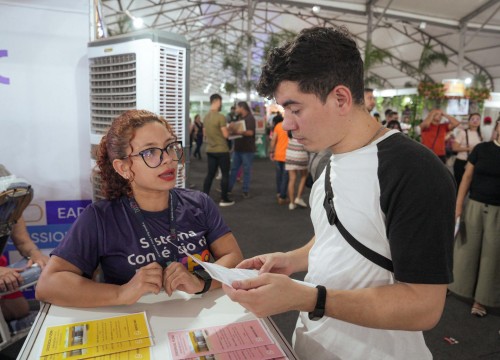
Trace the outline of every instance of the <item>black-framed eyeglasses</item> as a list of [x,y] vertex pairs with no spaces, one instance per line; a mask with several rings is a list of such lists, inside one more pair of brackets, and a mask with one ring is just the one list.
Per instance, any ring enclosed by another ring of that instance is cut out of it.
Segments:
[[178,161],[182,159],[183,153],[182,141],[175,141],[166,145],[164,149],[155,147],[149,148],[141,151],[136,154],[131,154],[124,158],[134,157],[137,156],[141,156],[144,162],[148,167],[153,168],[160,166],[163,161],[163,157],[164,151],[174,161]]

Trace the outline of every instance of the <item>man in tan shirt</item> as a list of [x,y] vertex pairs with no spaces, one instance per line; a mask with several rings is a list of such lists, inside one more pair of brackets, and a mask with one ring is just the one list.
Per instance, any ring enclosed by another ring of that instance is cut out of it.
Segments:
[[225,117],[220,112],[222,105],[222,97],[218,94],[214,94],[210,96],[210,111],[204,118],[204,126],[203,130],[207,143],[208,172],[204,182],[203,191],[209,195],[212,182],[219,167],[222,173],[221,186],[221,197],[220,206],[230,206],[235,203],[228,196],[229,175],[230,163],[230,151],[227,140],[229,134]]

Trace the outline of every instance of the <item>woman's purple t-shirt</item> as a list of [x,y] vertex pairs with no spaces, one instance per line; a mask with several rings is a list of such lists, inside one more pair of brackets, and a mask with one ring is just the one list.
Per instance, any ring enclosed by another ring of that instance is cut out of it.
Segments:
[[[89,205],[80,215],[70,229],[63,240],[50,255],[56,255],[71,263],[80,269],[85,277],[90,278],[100,264],[105,283],[120,284],[127,283],[135,275],[136,270],[156,260],[156,253],[138,219],[131,209],[126,197],[112,201],[102,200]],[[160,253],[169,261],[180,261],[190,272],[199,266],[166,239],[171,241],[202,261],[210,261],[209,245],[231,230],[224,222],[214,202],[204,193],[192,190],[176,188],[175,223],[177,237],[173,241],[170,232],[170,209],[159,212],[142,211],[146,225]]]

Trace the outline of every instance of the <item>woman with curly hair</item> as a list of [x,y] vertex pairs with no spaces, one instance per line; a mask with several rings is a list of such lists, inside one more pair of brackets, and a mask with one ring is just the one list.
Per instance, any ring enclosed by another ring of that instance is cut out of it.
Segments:
[[[176,137],[167,121],[156,114],[143,110],[129,110],[115,119],[107,133],[102,139],[98,148],[97,165],[105,198],[90,205],[82,212],[57,248],[53,252],[36,288],[36,296],[39,300],[63,306],[90,307],[133,304],[145,293],[158,293],[163,287],[169,296],[176,290],[198,295],[221,285],[212,279],[186,253],[190,254],[203,261],[209,261],[212,257],[215,262],[226,267],[233,267],[242,260],[242,254],[232,232],[222,219],[217,207],[207,195],[198,191],[175,188],[179,162],[183,156],[182,144]],[[92,278],[99,267],[102,274],[103,282],[97,282]]]

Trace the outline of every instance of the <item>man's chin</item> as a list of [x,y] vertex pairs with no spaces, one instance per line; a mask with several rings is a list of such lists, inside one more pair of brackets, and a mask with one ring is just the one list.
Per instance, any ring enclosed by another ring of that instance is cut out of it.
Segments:
[[317,148],[319,147],[312,145],[314,144],[303,144],[305,150],[309,152],[316,153],[318,153],[325,149]]

